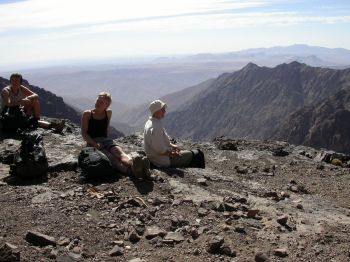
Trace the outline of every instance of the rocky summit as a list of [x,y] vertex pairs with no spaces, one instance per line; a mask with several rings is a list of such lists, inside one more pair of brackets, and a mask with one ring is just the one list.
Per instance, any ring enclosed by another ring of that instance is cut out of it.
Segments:
[[[10,164],[14,152],[18,149],[20,142],[16,137],[1,137],[0,150],[0,261],[191,261],[350,261],[350,192],[350,156],[333,152],[316,150],[309,147],[292,145],[285,142],[250,140],[236,140],[220,137],[209,142],[193,143],[189,141],[177,141],[182,148],[201,148],[206,155],[206,169],[184,168],[172,168],[152,169],[151,180],[135,180],[117,173],[112,177],[95,180],[86,180],[76,168],[77,156],[84,143],[75,124],[69,122],[61,135],[48,130],[37,130],[42,134],[49,163],[49,171],[45,177],[33,180],[22,180],[9,175]],[[128,152],[141,150],[142,136],[136,134],[116,140]]]

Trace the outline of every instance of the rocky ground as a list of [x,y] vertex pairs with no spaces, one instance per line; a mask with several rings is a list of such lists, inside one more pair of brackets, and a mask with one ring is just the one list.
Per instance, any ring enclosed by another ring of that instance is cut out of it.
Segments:
[[[63,134],[56,134],[51,131],[39,130],[43,135],[50,168],[46,178],[24,181],[8,176],[10,155],[20,144],[19,140],[2,136],[0,146],[0,204],[0,261],[24,261],[193,261],[350,261],[350,174],[349,157],[275,141],[251,141],[220,138],[212,142],[193,144],[187,141],[177,142],[182,148],[199,147],[205,152],[207,167],[203,169],[170,169],[152,170],[152,180],[140,181],[121,175],[96,181],[86,180],[74,170],[78,153],[84,144],[79,134],[79,129],[69,123]],[[129,152],[141,149],[141,137],[134,135],[118,139],[119,143]]]

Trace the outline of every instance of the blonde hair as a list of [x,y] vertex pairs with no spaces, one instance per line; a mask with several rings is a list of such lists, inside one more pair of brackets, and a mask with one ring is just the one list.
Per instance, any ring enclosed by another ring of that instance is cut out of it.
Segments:
[[98,95],[98,97],[102,97],[102,98],[106,99],[106,100],[110,106],[110,103],[111,105],[112,99],[111,94],[107,92],[100,92]]

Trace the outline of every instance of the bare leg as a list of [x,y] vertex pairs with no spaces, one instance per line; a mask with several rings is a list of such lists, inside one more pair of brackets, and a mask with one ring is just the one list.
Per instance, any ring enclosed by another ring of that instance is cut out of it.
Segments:
[[39,99],[37,98],[35,99],[33,99],[31,105],[32,103],[31,107],[32,105],[32,110],[33,116],[37,118],[38,119],[40,119],[41,113]]
[[110,151],[114,157],[118,158],[124,165],[129,166],[130,166],[130,162],[131,158],[118,146],[113,146],[110,150]]
[[28,115],[32,115],[39,120],[40,118],[40,106],[39,99],[37,98],[30,100],[30,102],[26,103],[24,106],[24,108],[26,112]]
[[104,152],[107,156],[117,168],[119,170],[123,173],[127,174],[129,172],[130,166],[130,160],[129,156],[124,153],[121,148],[117,146],[113,146],[110,150],[110,152]]
[[49,121],[40,120],[41,112],[39,100],[40,99],[36,98],[30,101],[28,110],[38,121],[39,127],[46,129],[54,128],[54,129],[60,133],[61,133],[64,127],[65,123],[64,121],[60,121],[62,122],[57,124],[48,122]]
[[47,121],[41,120],[38,121],[39,127],[46,129],[49,129],[51,127],[51,123]]

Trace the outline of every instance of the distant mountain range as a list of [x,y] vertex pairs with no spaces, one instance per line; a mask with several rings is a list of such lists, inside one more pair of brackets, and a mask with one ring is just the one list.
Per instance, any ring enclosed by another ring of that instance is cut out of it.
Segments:
[[350,65],[350,50],[339,48],[329,48],[299,44],[288,46],[281,46],[265,48],[261,48],[247,49],[233,52],[217,53],[204,53],[186,56],[179,58],[162,58],[160,62],[170,62],[177,63],[181,61],[194,62],[217,62],[221,61],[222,63],[230,61],[235,61],[237,65],[240,63],[241,67],[245,64],[252,62],[260,65],[269,66],[275,66],[282,63],[287,63],[295,61],[312,66],[333,67],[346,67]]
[[[169,104],[165,123],[169,134],[185,138],[189,137],[195,140],[204,140],[223,135],[243,138],[288,140],[293,143],[334,149],[338,151],[350,150],[338,144],[347,141],[344,131],[339,131],[339,121],[347,117],[348,105],[346,100],[340,100],[341,96],[347,97],[347,90],[350,89],[349,78],[350,50],[338,48],[333,49],[306,45],[294,45],[292,46],[251,49],[234,52],[215,54],[202,54],[160,58],[152,61],[127,65],[118,64],[100,65],[76,68],[70,67],[39,69],[22,72],[32,82],[61,96],[78,111],[92,107],[97,94],[101,91],[112,92],[113,100],[112,106],[113,112],[112,124],[125,133],[141,131],[148,116],[148,105],[152,100],[160,98]],[[45,109],[45,101],[42,101],[44,115],[49,108]],[[46,114],[55,114],[59,112],[52,111]],[[347,130],[346,124],[342,129]]]
[[[27,80],[23,80],[23,85],[29,87],[31,90],[39,95],[41,110],[42,115],[47,117],[56,118],[68,119],[77,124],[80,125],[81,119],[81,113],[72,107],[68,105],[64,102],[63,98],[56,95],[39,87],[35,86],[29,84]],[[111,126],[110,135],[115,138],[119,137],[124,134],[112,127]],[[10,81],[4,78],[0,77],[0,90],[9,85]]]
[[[112,109],[114,113],[113,123],[121,124],[120,113],[148,103],[155,99],[197,84],[212,78],[217,78],[221,73],[237,71],[250,62],[263,66],[273,67],[280,64],[295,61],[312,66],[342,69],[350,65],[350,50],[338,48],[334,49],[314,46],[300,45],[291,46],[250,49],[235,52],[217,53],[162,57],[157,59],[126,63],[122,64],[109,59],[108,64],[104,63],[75,66],[70,65],[51,68],[44,68],[25,70],[21,72],[29,82],[50,91],[63,97],[66,102],[78,109],[83,110],[92,106],[99,91],[109,91],[113,97]],[[122,124],[125,128],[132,130],[128,125],[134,125],[133,121]]]
[[[297,62],[293,62],[289,64],[282,64],[273,68],[261,67],[251,63],[236,72],[223,74],[213,81],[210,86],[181,105],[177,105],[178,110],[167,115],[165,122],[169,134],[184,138],[188,137],[197,140],[206,140],[221,135],[233,137],[256,139],[263,139],[276,138],[299,144],[305,144],[316,147],[325,147],[342,151],[350,151],[349,147],[338,145],[346,139],[344,132],[339,132],[340,126],[339,121],[343,121],[344,129],[350,121],[348,101],[343,96],[350,88],[350,69],[338,70],[311,67]],[[323,134],[318,128],[322,127],[324,131],[327,125],[327,134]],[[322,111],[325,105],[332,104],[327,111]],[[328,142],[335,137],[341,142]]]

